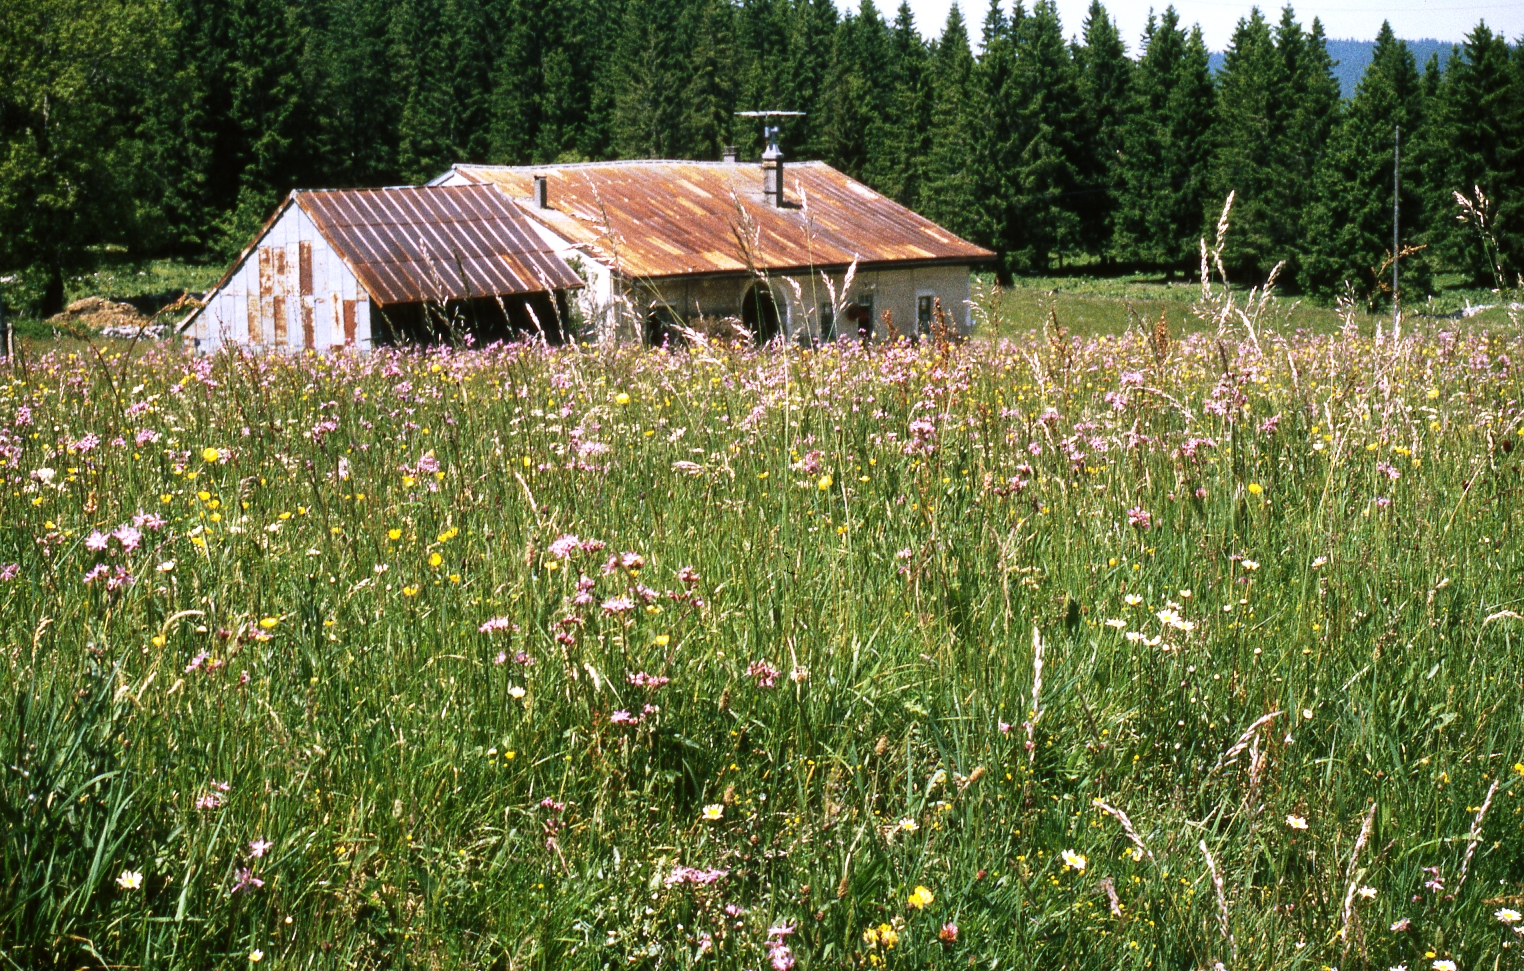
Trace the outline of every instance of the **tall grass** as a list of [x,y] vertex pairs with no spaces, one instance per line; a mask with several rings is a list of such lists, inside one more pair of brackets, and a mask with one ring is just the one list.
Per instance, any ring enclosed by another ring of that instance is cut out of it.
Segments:
[[1518,335],[1405,328],[1401,339],[1295,333],[1268,314],[1181,339],[1166,328],[1084,340],[1046,332],[952,345],[753,350],[511,347],[349,356],[45,357],[12,374],[1,395],[0,806],[0,960],[26,967],[829,967],[1254,968],[1519,967],[1520,940],[1505,919],[1524,893],[1520,497]]

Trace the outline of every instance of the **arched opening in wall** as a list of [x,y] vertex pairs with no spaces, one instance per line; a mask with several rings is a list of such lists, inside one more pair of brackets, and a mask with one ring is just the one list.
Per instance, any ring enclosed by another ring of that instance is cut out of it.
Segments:
[[742,301],[741,318],[744,325],[751,331],[759,345],[766,344],[778,336],[782,329],[781,315],[776,298],[771,288],[763,282],[752,285],[747,291]]

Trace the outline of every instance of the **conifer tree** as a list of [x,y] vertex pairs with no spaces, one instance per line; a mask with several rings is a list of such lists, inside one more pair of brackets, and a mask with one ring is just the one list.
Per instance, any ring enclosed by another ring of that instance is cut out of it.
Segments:
[[888,110],[872,125],[870,151],[865,175],[868,182],[895,200],[912,208],[918,207],[925,173],[925,161],[928,150],[931,120],[931,100],[927,76],[928,56],[925,45],[915,27],[913,14],[908,2],[902,0],[891,28],[885,98]]
[[718,159],[724,146],[728,144],[734,124],[735,88],[731,72],[734,61],[734,8],[725,0],[693,0],[682,13],[681,24],[682,35],[693,39],[687,58],[687,75],[678,152],[682,158]]
[[783,137],[789,153],[800,157],[827,158],[829,134],[826,103],[839,16],[834,0],[789,0],[784,16],[786,55],[781,65],[773,101],[764,107],[807,112],[803,118],[792,119],[784,126]]
[[872,134],[890,107],[882,81],[889,74],[890,46],[889,31],[872,0],[861,0],[858,11],[843,18],[836,33],[833,70],[829,85],[825,147],[827,160],[852,177],[864,177],[875,150]]
[[627,4],[612,72],[615,88],[612,136],[616,155],[631,158],[665,158],[677,154],[684,109],[683,98],[687,76],[681,46],[672,42],[679,35],[681,4],[676,0],[642,0]]
[[323,163],[318,150],[321,129],[314,123],[317,109],[314,66],[307,58],[311,28],[304,11],[277,0],[234,0],[224,6],[227,20],[226,74],[218,82],[228,86],[228,119],[235,127],[231,145],[217,148],[218,163],[236,168],[236,200],[219,225],[222,252],[232,254],[246,244],[280,199],[293,188],[312,184]]
[[[1399,125],[1411,142],[1423,123],[1422,80],[1410,48],[1396,37],[1389,23],[1384,23],[1377,37],[1373,57],[1334,132],[1317,176],[1317,194],[1307,214],[1308,242],[1299,280],[1306,290],[1330,296],[1339,292],[1347,280],[1359,292],[1380,299],[1386,274],[1379,280],[1373,277],[1391,251],[1392,181],[1396,129]],[[1406,240],[1420,239],[1421,183],[1411,177],[1403,182],[1402,207],[1411,223],[1403,234]],[[1405,261],[1402,270],[1416,292],[1423,292],[1422,260]]]
[[1224,257],[1231,277],[1258,279],[1281,255],[1272,221],[1281,201],[1277,196],[1277,181],[1273,173],[1283,149],[1284,119],[1290,86],[1283,72],[1270,27],[1256,7],[1248,18],[1240,18],[1216,81],[1212,183],[1214,199],[1221,199],[1234,192],[1233,228]]
[[1125,258],[1187,270],[1195,264],[1207,209],[1222,202],[1210,199],[1210,140],[1214,93],[1209,71],[1209,58],[1198,27],[1187,34],[1179,25],[1178,15],[1171,5],[1157,21],[1150,16],[1143,40],[1143,53],[1136,73],[1132,104],[1124,125],[1116,222],[1117,246]]
[[958,6],[953,4],[940,38],[931,53],[928,74],[932,101],[930,134],[920,212],[961,236],[972,237],[978,233],[977,201],[976,146],[981,119],[974,76],[975,67],[966,26]]
[[326,0],[315,8],[318,19],[314,24],[314,45],[321,68],[316,81],[319,101],[319,149],[326,185],[342,188],[392,184],[402,179],[396,156],[400,104],[396,98],[388,52],[389,0]]
[[[1508,198],[1512,190],[1524,188],[1512,184],[1504,161],[1519,90],[1506,41],[1481,23],[1473,30],[1457,53],[1448,60],[1434,105],[1430,135],[1433,154],[1433,181],[1429,188],[1432,238],[1438,257],[1468,272],[1477,285],[1494,285],[1492,270],[1471,228],[1455,220],[1454,191],[1470,194],[1477,186],[1495,202]],[[1511,236],[1524,227],[1509,227],[1495,220],[1508,254],[1518,249]],[[1524,269],[1515,263],[1507,269]]]
[[1017,120],[1016,170],[1010,174],[1016,207],[1003,235],[1007,258],[1013,268],[1047,270],[1051,257],[1077,254],[1081,246],[1080,224],[1075,205],[1081,147],[1075,137],[1081,104],[1076,75],[1053,0],[1038,0],[1029,16],[1023,17],[1014,27],[1015,53],[1014,70],[1005,95]]
[[1133,64],[1126,54],[1126,48],[1115,23],[1098,0],[1092,0],[1083,28],[1083,44],[1075,52],[1081,102],[1079,131],[1082,141],[1079,162],[1079,185],[1075,207],[1080,219],[1080,239],[1085,249],[1106,262],[1110,261],[1114,231],[1113,220],[1116,201],[1118,157],[1122,148],[1121,137],[1131,89]]
[[[1011,178],[1016,169],[1020,149],[1019,122],[1010,93],[1015,63],[1012,22],[1025,16],[1018,0],[1013,18],[1005,15],[999,0],[991,0],[983,25],[981,52],[975,67],[972,89],[976,108],[971,117],[975,118],[973,178],[976,207],[972,214],[973,240],[1003,254],[1007,229],[1015,218],[1016,189]],[[1012,269],[1003,258],[999,265],[1000,277],[1008,278]]]

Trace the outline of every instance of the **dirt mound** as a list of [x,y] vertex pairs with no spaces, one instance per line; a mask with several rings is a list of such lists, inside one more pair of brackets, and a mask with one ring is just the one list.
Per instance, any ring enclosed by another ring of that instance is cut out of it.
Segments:
[[74,301],[68,305],[64,312],[48,318],[48,323],[65,328],[85,328],[97,331],[103,331],[109,328],[115,331],[132,333],[148,323],[150,319],[130,304],[110,301],[97,296],[93,296]]

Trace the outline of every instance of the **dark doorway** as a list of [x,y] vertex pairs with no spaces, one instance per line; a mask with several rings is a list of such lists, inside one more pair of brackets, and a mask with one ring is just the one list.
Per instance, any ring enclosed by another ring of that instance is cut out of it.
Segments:
[[375,344],[396,346],[449,344],[461,341],[469,335],[478,345],[540,336],[550,345],[560,345],[566,340],[561,323],[566,319],[568,304],[564,290],[553,295],[546,293],[447,301],[440,303],[411,303],[377,306],[373,321]]
[[754,335],[759,346],[768,343],[779,335],[781,328],[779,311],[773,294],[770,288],[763,284],[756,284],[749,289],[743,298],[741,312],[742,322]]

